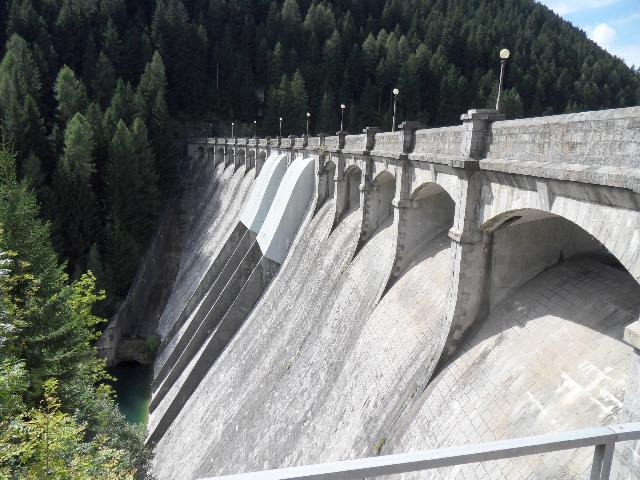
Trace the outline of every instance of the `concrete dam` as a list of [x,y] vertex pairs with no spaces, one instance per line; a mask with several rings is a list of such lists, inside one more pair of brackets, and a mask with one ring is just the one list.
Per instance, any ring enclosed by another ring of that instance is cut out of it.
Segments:
[[[508,121],[492,110],[472,110],[462,116],[460,126],[430,129],[408,121],[395,133],[367,127],[362,134],[262,139],[218,138],[190,140],[182,204],[187,219],[181,241],[173,246],[174,267],[156,265],[156,275],[170,270],[159,314],[132,329],[154,331],[162,340],[155,362],[147,440],[154,445],[153,473],[160,479],[191,479],[489,441],[639,420],[640,410],[640,107]],[[539,479],[588,478],[594,449],[583,448],[406,474],[400,478]],[[612,478],[640,478],[640,448],[636,441],[616,445]],[[137,284],[144,305],[159,310]],[[157,235],[166,237],[174,222],[165,222]]]

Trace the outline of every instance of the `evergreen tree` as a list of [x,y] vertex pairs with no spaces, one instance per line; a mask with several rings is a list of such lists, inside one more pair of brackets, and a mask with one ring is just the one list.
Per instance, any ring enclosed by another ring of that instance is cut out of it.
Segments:
[[115,88],[117,79],[115,70],[108,56],[103,52],[101,52],[98,59],[95,70],[95,76],[92,84],[95,97],[98,103],[102,108],[106,108],[113,95]]
[[283,98],[288,98],[288,110],[287,114],[288,124],[288,131],[299,135],[305,132],[306,124],[306,114],[309,110],[308,99],[304,80],[300,71],[301,70],[297,70],[291,79],[289,96]]
[[339,124],[335,108],[333,97],[329,92],[325,91],[322,98],[319,109],[317,127],[320,133],[331,134],[339,129]]
[[109,158],[105,173],[105,178],[107,209],[107,225],[105,229],[106,247],[106,258],[108,265],[108,274],[110,278],[110,291],[119,296],[124,296],[135,274],[138,256],[141,248],[133,233],[138,219],[137,206],[132,200],[137,195],[140,184],[138,168],[131,168],[136,156],[133,139],[129,130],[123,121],[119,120],[116,126],[109,150]]
[[105,112],[104,119],[105,134],[109,135],[113,132],[116,125],[119,121],[124,121],[126,125],[131,125],[136,114],[135,95],[131,84],[125,82],[121,79],[119,79],[116,86],[110,105]]
[[82,114],[76,113],[68,123],[64,137],[64,152],[54,176],[54,184],[59,212],[55,223],[57,236],[62,245],[62,250],[69,261],[71,270],[77,276],[84,266],[84,262],[89,246],[95,241],[97,226],[97,213],[95,197],[91,185],[91,177],[95,170],[92,154],[94,149],[93,136],[90,124]]
[[142,120],[135,118],[131,132],[135,160],[132,166],[137,170],[138,186],[132,196],[131,201],[136,207],[137,218],[133,226],[133,235],[141,245],[145,245],[153,231],[157,216],[159,205],[158,175],[156,171],[155,155],[150,144],[146,127]]
[[39,102],[41,95],[40,71],[26,42],[19,36],[14,34],[7,43],[6,52],[0,65],[0,112],[4,133],[10,137],[17,151],[20,160],[25,158],[31,151],[40,157],[44,152],[44,135],[43,120],[40,113]]
[[140,79],[136,93],[136,105],[138,114],[146,124],[150,124],[152,110],[159,93],[166,99],[167,83],[165,69],[162,59],[158,51],[153,54],[152,60],[146,65],[145,70]]
[[78,79],[73,71],[69,67],[65,65],[59,71],[54,88],[54,95],[57,102],[57,119],[60,126],[64,128],[71,117],[79,112],[85,112],[88,102],[86,90],[81,80]]

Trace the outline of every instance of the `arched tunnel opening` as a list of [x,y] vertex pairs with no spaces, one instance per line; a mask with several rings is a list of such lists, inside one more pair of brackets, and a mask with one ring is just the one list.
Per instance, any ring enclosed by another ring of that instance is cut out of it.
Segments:
[[393,214],[393,206],[392,202],[395,195],[395,190],[396,184],[394,176],[387,171],[383,171],[376,176],[370,186],[368,212],[368,235],[372,234],[382,225],[389,222]]
[[345,173],[346,179],[345,183],[346,193],[346,198],[345,213],[356,210],[360,207],[360,186],[362,179],[362,171],[358,166],[353,166]]
[[454,224],[455,203],[448,193],[436,183],[426,183],[415,189],[408,202],[404,214],[406,215],[404,225],[404,243],[405,255],[410,256],[427,243],[439,235],[448,232]]
[[485,223],[484,230],[492,234],[492,254],[490,268],[489,304],[492,309],[526,282],[545,270],[559,263],[575,258],[587,258],[627,272],[617,258],[606,249],[602,243],[576,224],[566,218],[543,211],[532,209],[523,209],[501,215]]
[[330,199],[334,198],[335,186],[335,178],[336,166],[333,161],[327,161],[322,168],[322,170],[318,172],[318,193],[317,191],[318,199],[318,208],[325,204]]
[[[340,221],[350,213],[360,208],[360,186],[362,179],[362,170],[356,165],[350,165],[345,171],[342,179],[338,179],[340,187],[337,192],[336,199],[336,222]],[[331,188],[336,188],[336,184]]]
[[[623,341],[624,328],[636,320],[640,312],[640,285],[600,241],[574,222],[560,216],[536,209],[519,209],[497,215],[480,226],[485,235],[481,251],[488,256],[484,279],[473,256],[466,263],[465,255],[479,250],[453,242],[451,249],[460,255],[460,276],[466,278],[467,286],[458,287],[456,299],[464,317],[467,299],[478,292],[484,281],[486,308],[463,338],[454,355],[444,359],[429,381],[429,392],[416,415],[422,438],[436,439],[432,446],[444,447],[469,442],[469,432],[475,432],[472,440],[480,442],[512,437],[547,433],[561,426],[566,430],[625,422],[622,408],[631,364],[632,348]],[[585,475],[585,466],[590,466],[593,453],[577,450],[557,455],[557,465],[547,472],[552,477],[559,472],[577,478]],[[514,458],[503,465],[510,473],[542,471],[546,465]],[[438,412],[449,412],[453,404],[458,413],[454,422]],[[421,447],[407,442],[404,447]],[[432,276],[435,269],[430,268],[427,274]],[[499,475],[495,478],[512,478]]]

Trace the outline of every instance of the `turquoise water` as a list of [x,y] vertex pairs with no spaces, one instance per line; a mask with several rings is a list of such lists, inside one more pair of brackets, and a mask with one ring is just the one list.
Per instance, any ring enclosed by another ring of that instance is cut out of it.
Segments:
[[112,384],[117,394],[117,402],[120,410],[128,421],[132,423],[139,423],[146,424],[148,417],[148,407],[151,396],[151,386],[153,370],[151,366],[145,366],[135,362],[126,362],[109,369],[109,373],[117,380]]

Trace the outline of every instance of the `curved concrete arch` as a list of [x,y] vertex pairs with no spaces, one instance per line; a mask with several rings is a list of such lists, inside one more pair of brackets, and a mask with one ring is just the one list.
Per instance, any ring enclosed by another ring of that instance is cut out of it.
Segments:
[[280,264],[284,262],[290,246],[294,239],[314,192],[314,169],[315,161],[311,158],[299,158],[292,163],[283,178],[257,238],[258,242],[265,257]]
[[396,201],[397,240],[394,262],[386,289],[387,290],[397,281],[406,269],[415,255],[421,251],[436,238],[440,238],[450,230],[454,224],[456,205],[449,193],[440,185],[434,182],[426,182],[416,186],[405,201]]
[[247,202],[240,216],[240,221],[250,230],[255,234],[259,232],[268,213],[279,186],[284,176],[287,169],[286,155],[273,153],[269,157],[264,164],[262,172],[256,179]]
[[334,228],[348,212],[359,209],[361,205],[361,187],[363,176],[363,172],[359,165],[354,163],[346,167],[341,177],[336,177],[336,189],[334,194],[336,201],[334,223]]
[[[539,182],[532,188],[525,189],[521,186],[485,182],[482,194],[483,199],[478,220],[478,227],[482,230],[490,231],[503,218],[512,217],[520,211],[533,210],[566,219],[590,235],[605,247],[630,273],[640,283],[640,211],[634,208],[633,202],[638,200],[631,197],[623,202],[628,204],[628,209],[595,201],[606,197],[594,187],[584,187],[587,191],[577,191],[575,196],[553,194],[547,182]],[[633,195],[629,192],[620,192],[620,195]],[[618,198],[620,204],[624,199]]]
[[247,172],[251,168],[255,167],[256,159],[256,153],[254,149],[250,149],[246,158],[246,163],[245,163]]
[[543,271],[561,262],[575,257],[587,255],[609,264],[619,264],[628,270],[616,253],[610,250],[605,244],[576,222],[561,215],[542,210],[530,208],[524,208],[503,212],[480,225],[482,231],[491,232],[492,238],[492,254],[490,273],[489,305],[494,307],[507,298],[519,287]]

